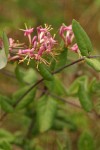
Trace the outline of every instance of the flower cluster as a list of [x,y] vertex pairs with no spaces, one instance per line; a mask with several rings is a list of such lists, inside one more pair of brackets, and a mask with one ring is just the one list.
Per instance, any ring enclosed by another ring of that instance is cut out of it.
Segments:
[[77,53],[79,51],[78,46],[76,43],[72,46],[72,43],[74,38],[74,34],[72,29],[72,25],[67,26],[63,25],[62,25],[59,30],[59,33],[63,40],[66,47],[67,47],[71,50]]
[[[17,42],[16,44],[15,41],[11,38],[9,38],[10,48],[9,50],[12,51],[12,49],[17,49],[17,57],[20,59],[19,62],[23,62],[26,58],[28,61],[27,65],[28,63],[29,65],[30,59],[34,59],[38,61],[42,61],[43,63],[48,64],[48,63],[43,57],[44,54],[53,56],[53,51],[54,47],[57,43],[57,42],[51,34],[50,31],[52,29],[51,26],[48,26],[46,24],[44,29],[42,26],[37,27],[37,35],[36,35],[32,37],[32,33],[34,32],[34,28],[26,29],[27,30],[19,29],[22,30],[24,33],[24,37],[25,35],[28,39],[29,43],[28,47],[27,45],[26,47],[24,43],[21,44]],[[9,59],[13,59],[12,57]]]
[[[50,56],[54,57],[55,53],[56,55],[55,49],[57,48],[55,48],[58,43],[57,42],[55,39],[55,36],[52,36],[50,32],[52,30],[51,26],[47,26],[45,23],[45,27],[40,26],[36,28],[37,34],[33,36],[34,35],[32,35],[35,29],[33,28],[27,28],[27,26],[25,30],[23,29],[19,29],[24,32],[24,36],[28,38],[28,42],[29,44],[27,45],[24,43],[15,42],[14,39],[10,38],[9,39],[9,48],[10,54],[14,53],[17,55],[10,55],[9,60],[12,60],[19,59],[20,64],[21,63],[25,60],[29,61],[26,63],[29,64],[30,60],[33,59],[37,61],[38,62],[42,62],[46,64],[50,64],[44,56]],[[59,30],[59,34],[63,40],[66,47],[72,51],[79,53],[79,49],[77,43],[73,44],[74,34],[72,29],[72,25],[67,26],[63,25],[62,25]],[[59,48],[59,45],[58,46]]]

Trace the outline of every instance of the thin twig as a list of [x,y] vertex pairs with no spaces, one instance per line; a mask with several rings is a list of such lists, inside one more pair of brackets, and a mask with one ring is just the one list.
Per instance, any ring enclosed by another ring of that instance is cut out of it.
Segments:
[[82,109],[82,107],[81,106],[69,101],[64,98],[63,98],[51,93],[48,94],[55,98],[62,101],[63,102],[64,102],[72,106],[76,107],[80,109]]
[[[41,79],[31,86],[24,94],[19,97],[19,99],[17,99],[16,103],[12,106],[15,108],[20,101],[28,94],[31,90],[44,80],[43,78]],[[0,123],[7,115],[6,111],[4,114],[3,112],[3,114],[0,118]]]
[[[83,57],[77,60],[72,62],[73,63],[67,64],[64,66],[54,71],[53,74],[54,74],[58,73],[66,68],[71,66],[84,60],[85,60],[85,57]],[[94,56],[87,56],[87,58],[100,58],[100,55],[96,55]]]
[[28,94],[31,90],[45,80],[43,78],[41,79],[31,86],[24,94],[19,97],[19,99],[17,99],[16,103],[12,106],[15,107],[16,107],[19,102]]
[[75,64],[84,60],[84,58],[81,58],[73,62],[62,67],[54,71],[52,74],[56,74],[68,67],[69,67]]

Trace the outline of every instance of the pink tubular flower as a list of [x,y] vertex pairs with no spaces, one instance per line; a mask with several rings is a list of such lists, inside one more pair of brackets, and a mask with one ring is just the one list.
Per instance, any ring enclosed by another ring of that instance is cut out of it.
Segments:
[[12,49],[15,44],[14,43],[14,39],[10,38],[9,39],[9,46],[10,48],[8,49],[12,50]]
[[32,54],[34,50],[35,49],[29,49],[21,50],[21,48],[18,52],[18,54]]
[[63,34],[65,31],[71,31],[72,29],[72,25],[67,26],[63,25],[60,27],[59,34],[64,37]]
[[15,42],[15,40],[11,38],[9,38],[9,49],[11,52],[13,48],[16,49],[17,48],[18,50],[18,48],[23,46],[25,44],[23,43]]
[[49,31],[51,30],[51,26],[47,26],[46,24],[44,29],[42,26],[37,27],[37,36],[34,36],[32,40],[33,47],[37,50],[37,53],[35,53],[35,59],[39,60],[40,58],[41,60],[41,56],[42,57],[44,53],[50,53],[52,50],[55,44],[56,44],[58,43],[54,40],[54,36],[53,38]]
[[62,25],[60,28],[59,33],[62,38],[63,39],[66,46],[69,47],[67,46],[71,45],[72,42],[74,37],[74,34],[72,30],[72,25],[66,26]]
[[75,52],[77,53],[79,49],[77,44],[75,43],[70,49]]
[[36,48],[38,43],[37,40],[37,36],[34,36],[32,40],[32,45],[34,48],[35,50]]
[[34,28],[29,28],[31,29],[25,29],[27,30],[21,29],[20,30],[24,31],[24,36],[27,36],[31,34],[34,30]]
[[43,52],[47,49],[46,48],[43,44],[39,49],[38,54],[40,56],[42,56]]
[[48,32],[46,28],[42,28],[42,26],[38,26],[40,27],[37,27],[38,41],[40,43],[42,43],[44,41],[44,37],[47,32]]
[[44,37],[44,45],[46,49],[47,52],[51,52],[53,47],[54,47],[55,44],[57,44],[56,40],[54,40],[54,39],[48,31],[47,36]]
[[9,37],[9,41],[10,47],[13,47],[14,41],[14,39],[10,38]]
[[[23,32],[24,30],[24,36],[26,36],[28,38],[29,44],[27,45],[23,43],[24,44],[15,43],[13,39],[9,38],[10,48],[14,51],[12,52],[16,52],[17,56],[18,56],[19,60],[20,63],[25,61],[26,60],[29,62],[27,63],[28,65],[31,59],[32,59],[43,62],[43,63],[48,64],[48,63],[44,57],[47,53],[47,55],[51,55],[53,58],[54,53],[53,52],[55,44],[57,44],[57,43],[53,36],[51,35],[50,30],[52,29],[51,26],[45,25],[44,29],[42,26],[37,27],[37,35],[36,35],[32,37],[31,33],[34,31],[34,28],[27,29],[25,30],[21,29]],[[11,55],[10,57],[12,57]]]

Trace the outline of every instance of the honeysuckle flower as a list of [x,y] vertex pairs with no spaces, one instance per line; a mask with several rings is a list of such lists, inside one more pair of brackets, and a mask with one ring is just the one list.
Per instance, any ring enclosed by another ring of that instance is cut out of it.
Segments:
[[43,53],[46,49],[44,45],[43,45],[39,48],[38,55],[41,56],[42,56]]
[[10,47],[13,47],[14,41],[14,39],[10,38],[9,37],[9,41]]
[[72,25],[67,26],[63,25],[62,25],[59,30],[59,33],[62,38],[64,42],[67,47],[72,44],[73,38],[74,38],[74,34],[72,30]]
[[44,41],[44,37],[47,32],[48,32],[46,28],[42,28],[42,26],[38,26],[40,27],[37,27],[38,41],[40,43],[42,43]]
[[30,46],[31,44],[31,34],[34,30],[34,28],[31,28],[27,29],[27,26],[25,30],[23,29],[19,29],[22,31],[24,31],[24,36],[28,36],[29,44]]
[[51,52],[53,47],[54,47],[55,44],[57,44],[56,40],[54,40],[54,39],[49,33],[46,38],[45,36],[44,39],[44,45],[45,47],[47,52]]
[[9,39],[9,46],[11,51],[12,49],[15,45],[14,43],[14,39],[10,38]]
[[77,44],[75,43],[70,49],[75,52],[77,53],[79,49]]
[[16,43],[14,39],[10,38],[9,39],[9,48],[10,52],[14,47],[15,49],[20,47],[24,45],[24,43],[17,43],[19,42]]
[[35,49],[29,49],[21,50],[21,48],[18,52],[18,54],[32,54],[34,50]]
[[25,29],[27,30],[21,29],[20,30],[24,31],[24,36],[27,36],[31,34],[34,30],[34,28],[29,28],[31,29]]
[[[43,63],[50,64],[46,61],[47,60],[43,58],[45,54],[51,55],[53,57],[54,55],[53,50],[56,43],[57,45],[57,43],[53,36],[51,35],[50,30],[52,29],[51,26],[49,26],[45,25],[44,29],[42,26],[37,27],[37,35],[36,35],[32,37],[31,33],[34,31],[34,28],[27,29],[26,27],[26,30],[22,29],[20,30],[24,31],[24,36],[27,36],[29,41],[29,45],[22,45],[22,47],[19,47],[18,43],[14,43],[16,42],[12,39],[10,37],[9,41],[11,50],[12,48],[15,52],[17,56],[18,54],[18,58],[20,58],[19,63],[24,62],[24,60],[27,60],[29,65],[30,59],[34,59],[41,62],[42,61]],[[17,52],[15,50],[16,48]],[[14,58],[10,59],[13,60],[13,59]]]
[[37,36],[34,36],[32,40],[32,44],[34,48],[35,50],[36,48],[38,43],[37,38]]
[[63,37],[64,37],[63,34],[65,31],[71,31],[72,29],[72,25],[67,26],[63,25],[60,27],[59,34]]

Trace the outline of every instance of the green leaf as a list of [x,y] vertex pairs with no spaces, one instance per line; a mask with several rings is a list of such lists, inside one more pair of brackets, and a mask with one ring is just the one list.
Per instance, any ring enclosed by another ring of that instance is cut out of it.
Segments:
[[3,37],[2,35],[3,39],[3,43],[6,56],[8,59],[9,49],[9,43],[8,38],[5,32],[3,32]]
[[44,82],[46,86],[50,91],[50,92],[55,93],[59,95],[66,95],[67,91],[66,92],[66,88],[61,81],[61,80],[56,77],[54,77],[54,80],[52,82],[48,81],[44,81]]
[[58,110],[56,119],[54,123],[54,126],[59,129],[61,127],[63,128],[67,128],[74,131],[75,130],[77,129],[75,124],[72,120],[72,118],[68,117],[64,111],[60,110]]
[[83,132],[80,137],[78,143],[78,150],[95,150],[94,145],[94,140],[92,136],[89,132]]
[[[34,89],[32,90],[20,101],[16,107],[16,109],[22,109],[26,107],[32,102],[33,102],[35,96],[36,90]],[[15,93],[14,92],[13,99],[15,101],[20,98],[20,96],[24,94],[29,88],[29,86],[27,86],[19,90]]]
[[40,146],[38,144],[35,148],[35,150],[42,150],[44,149]]
[[49,81],[53,80],[53,76],[47,68],[46,65],[45,65],[41,63],[40,65],[39,63],[38,70],[39,72],[45,80],[49,80]]
[[[28,70],[25,70],[25,73],[23,77],[23,81],[27,83],[31,84],[35,82],[36,82],[37,78],[37,75],[34,69],[33,71],[33,68],[29,68]],[[27,74],[26,72],[27,71]]]
[[56,64],[57,63],[55,59],[53,58],[52,58],[50,66],[50,71],[53,72],[55,70]]
[[17,78],[20,83],[26,83],[24,84],[28,83],[26,84],[31,84],[37,80],[37,77],[35,71],[34,72],[33,68],[26,69],[21,67],[20,68],[18,64],[15,69],[15,73]]
[[14,93],[13,92],[12,98],[12,102],[13,104],[16,103],[16,100],[19,99],[20,96],[22,95],[28,90],[29,86],[26,86],[18,90]]
[[91,82],[89,86],[89,92],[92,94],[96,93],[100,93],[100,81],[99,81],[94,78]]
[[16,78],[17,78],[20,83],[23,82],[24,73],[23,72],[23,68],[20,68],[18,64],[15,69]]
[[90,52],[93,50],[91,42],[87,34],[81,26],[76,20],[73,20],[72,23],[72,27],[76,40],[77,44],[82,55],[83,56],[88,56],[89,55],[89,51]]
[[90,66],[97,71],[100,72],[100,61],[96,59],[85,58],[85,60],[89,66]]
[[87,88],[88,77],[86,76],[82,76],[80,77],[79,77],[75,80],[74,80],[68,89],[68,93],[69,95],[73,95],[77,94],[79,87],[79,85],[80,81],[84,82],[84,84]]
[[57,130],[62,130],[67,127],[66,124],[66,122],[64,122],[58,119],[55,119],[54,122],[52,129]]
[[74,124],[70,122],[69,123],[67,119],[67,121],[58,119],[55,119],[54,122],[52,129],[57,130],[63,130],[65,128],[71,130],[71,131],[75,131],[76,129],[76,128],[75,124]]
[[5,140],[9,142],[13,142],[14,140],[14,135],[9,132],[8,131],[4,129],[0,129],[0,141],[4,141]]
[[0,95],[0,106],[2,110],[9,113],[13,112],[14,108],[13,110],[13,107],[9,102],[8,98],[2,95]]
[[57,139],[58,150],[64,150],[64,146],[62,144],[62,142],[61,142],[58,140]]
[[7,64],[7,58],[5,53],[5,49],[3,47],[0,51],[0,69],[4,68]]
[[5,150],[11,150],[11,146],[6,140],[4,141],[0,141],[0,149]]
[[58,56],[57,59],[56,68],[59,68],[65,65],[67,61],[67,57],[68,49],[65,47],[63,47],[61,52]]
[[40,132],[44,132],[48,130],[52,127],[55,117],[57,109],[57,103],[53,98],[44,96],[42,97],[41,98],[38,103],[37,106],[36,110],[37,114],[37,119],[39,130]]
[[85,111],[86,110],[88,112],[92,110],[93,108],[93,104],[92,100],[91,100],[89,95],[87,91],[86,90],[84,83],[85,82],[80,82],[78,93],[79,99],[81,104]]
[[89,92],[92,97],[94,94],[96,94],[96,97],[100,95],[100,81],[97,80],[95,76],[91,81],[89,85]]

